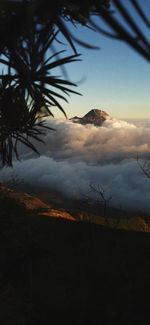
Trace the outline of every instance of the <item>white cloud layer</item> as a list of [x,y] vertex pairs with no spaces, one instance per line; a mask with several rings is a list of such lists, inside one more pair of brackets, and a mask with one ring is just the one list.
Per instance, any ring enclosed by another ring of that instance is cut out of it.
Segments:
[[27,184],[31,184],[37,187],[42,187],[48,190],[55,189],[60,191],[71,197],[88,193],[89,189],[89,183],[98,184],[103,187],[107,194],[112,196],[112,204],[117,207],[128,208],[149,213],[150,209],[150,179],[145,178],[138,165],[136,159],[137,155],[142,158],[148,160],[150,159],[150,128],[146,125],[139,126],[115,119],[110,119],[105,122],[102,127],[96,127],[92,125],[82,125],[73,123],[69,121],[57,119],[47,118],[47,124],[55,129],[55,131],[48,131],[44,139],[45,145],[35,142],[41,154],[40,158],[25,147],[20,147],[20,151],[22,160],[14,163],[14,168],[3,168],[0,172],[0,181],[7,181],[11,176],[14,173]]

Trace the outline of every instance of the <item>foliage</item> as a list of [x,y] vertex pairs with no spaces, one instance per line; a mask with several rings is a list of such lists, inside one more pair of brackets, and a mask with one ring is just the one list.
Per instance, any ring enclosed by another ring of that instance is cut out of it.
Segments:
[[[50,30],[50,36],[43,41],[42,48],[39,38],[36,34],[34,34],[28,46],[27,45],[18,44],[17,50],[10,50],[5,59],[0,59],[0,62],[9,68],[7,73],[1,75],[0,98],[0,128],[1,126],[0,138],[2,154],[2,161],[4,166],[6,164],[11,165],[12,161],[12,152],[13,150],[18,158],[17,144],[19,140],[37,153],[37,150],[29,140],[29,136],[41,142],[40,135],[44,134],[44,127],[46,130],[46,126],[43,120],[39,120],[39,115],[43,108],[51,115],[53,115],[49,107],[56,106],[65,114],[65,113],[57,98],[67,101],[65,97],[60,92],[67,94],[70,92],[77,93],[69,88],[69,86],[75,86],[73,83],[58,77],[49,72],[53,69],[77,60],[78,55],[77,54],[57,59],[55,58],[58,54],[57,52],[52,56],[45,58],[47,50],[55,38],[56,32],[55,34]],[[51,88],[55,88],[59,91],[55,91]]]
[[[43,110],[51,115],[53,115],[50,109],[51,106],[56,106],[66,115],[58,99],[67,101],[66,97],[62,94],[69,95],[69,93],[78,93],[69,88],[76,85],[71,82],[56,76],[50,70],[72,62],[78,60],[78,54],[67,56],[59,57],[60,52],[56,52],[52,55],[49,51],[57,37],[58,32],[51,26],[45,26],[44,22],[39,31],[40,18],[35,22],[35,15],[31,15],[30,25],[30,29],[23,31],[22,28],[16,29],[16,34],[12,35],[9,28],[10,23],[7,23],[8,17],[11,24],[15,24],[21,15],[23,2],[7,1],[8,7],[1,3],[2,29],[4,31],[5,41],[2,37],[1,48],[1,53],[0,62],[5,71],[1,73],[0,98],[0,141],[2,164],[12,165],[13,151],[18,159],[19,156],[17,148],[18,140],[26,145],[31,149],[38,153],[36,148],[29,139],[30,136],[38,141],[42,141],[40,136],[45,133],[46,126],[43,120],[38,119],[41,112]],[[31,8],[28,8],[30,13],[31,14]],[[9,11],[13,8],[12,12]],[[29,14],[24,17],[30,16]]]

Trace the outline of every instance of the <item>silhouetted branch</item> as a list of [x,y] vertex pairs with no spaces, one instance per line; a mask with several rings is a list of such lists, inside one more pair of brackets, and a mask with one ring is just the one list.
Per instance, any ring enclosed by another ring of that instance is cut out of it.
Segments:
[[104,215],[106,218],[107,213],[107,209],[109,206],[110,201],[112,200],[112,196],[107,196],[106,193],[105,189],[101,186],[98,184],[99,185],[94,185],[90,183],[90,185],[89,185],[92,192],[96,194],[97,196],[98,194],[98,198],[97,200],[98,204],[103,205],[104,207]]
[[[127,9],[122,5],[121,1],[117,0],[113,0],[113,3],[117,6],[118,10],[119,11],[129,27],[131,27],[131,32],[129,32],[127,28],[125,28],[123,24],[122,25],[118,18],[114,18],[116,17],[105,10],[102,9],[102,11],[101,15],[99,15],[100,19],[104,20],[106,24],[110,27],[112,31],[116,33],[116,39],[119,39],[126,42],[129,45],[137,52],[147,60],[150,61],[150,43],[145,36],[142,31],[134,21],[134,20],[130,15]],[[133,31],[135,35],[134,37],[133,35]]]
[[150,27],[150,19],[149,21],[147,17],[146,16],[146,15],[139,4],[137,0],[130,0],[134,7],[137,12],[142,19],[145,24],[146,24],[149,29]]
[[143,174],[149,179],[150,179],[150,161],[144,160],[139,160],[138,156],[136,159],[136,160],[138,164],[138,165],[140,168]]

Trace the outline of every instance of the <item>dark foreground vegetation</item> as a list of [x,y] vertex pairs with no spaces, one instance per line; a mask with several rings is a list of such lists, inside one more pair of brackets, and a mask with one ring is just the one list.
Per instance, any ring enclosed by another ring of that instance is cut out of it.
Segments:
[[40,211],[28,211],[23,204],[1,196],[0,201],[0,314],[0,324],[20,325],[25,324],[84,324],[90,323],[95,324],[149,324],[150,320],[149,306],[150,296],[150,235],[146,233],[111,229],[90,223],[71,221],[59,218],[53,218],[40,215]]

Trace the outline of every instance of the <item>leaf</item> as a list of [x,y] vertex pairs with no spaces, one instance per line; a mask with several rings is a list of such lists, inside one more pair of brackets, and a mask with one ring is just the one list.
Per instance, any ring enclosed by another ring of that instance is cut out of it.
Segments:
[[64,58],[58,59],[60,60],[53,61],[53,62],[48,64],[44,66],[36,72],[39,74],[40,74],[46,71],[47,69],[47,71],[53,69],[62,65],[77,61],[81,61],[82,60],[76,58],[80,56],[80,54],[77,55],[74,55],[68,56]]
[[149,21],[141,7],[136,0],[130,0],[136,10],[144,22],[146,24],[149,29],[150,27],[150,21]]
[[59,16],[56,22],[56,24],[61,32],[67,40],[73,50],[76,55],[77,53],[77,51],[72,40],[70,36],[70,32],[67,28],[65,24]]
[[67,116],[64,110],[60,104],[54,97],[49,94],[51,93],[46,90],[48,89],[43,89],[43,93],[49,98],[51,102],[55,104],[62,112],[67,119]]
[[[58,97],[63,100],[67,102],[68,102],[66,98],[63,96],[55,92],[50,89],[44,88],[45,90],[46,91],[52,95]],[[43,88],[43,87],[39,85],[38,84],[38,88],[41,89],[42,92]]]
[[30,141],[20,134],[17,134],[17,136],[15,135],[13,136],[15,140],[16,138],[18,142],[19,141],[28,147],[32,150],[39,155],[40,155],[38,150],[36,148]]

